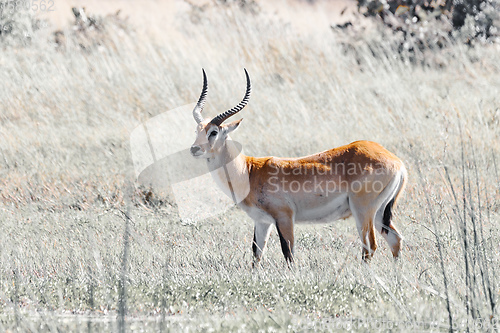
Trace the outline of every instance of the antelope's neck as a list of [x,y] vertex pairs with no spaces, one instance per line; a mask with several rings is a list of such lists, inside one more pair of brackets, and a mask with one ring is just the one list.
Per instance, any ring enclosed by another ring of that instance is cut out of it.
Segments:
[[208,166],[211,174],[216,183],[227,196],[236,203],[241,202],[248,194],[250,189],[248,168],[247,163],[247,158],[229,138],[228,139],[221,151],[216,157],[207,161]]

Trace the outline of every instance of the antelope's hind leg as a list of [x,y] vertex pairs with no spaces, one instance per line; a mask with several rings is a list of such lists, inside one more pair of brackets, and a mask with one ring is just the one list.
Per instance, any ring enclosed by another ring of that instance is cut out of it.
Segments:
[[374,225],[375,213],[371,209],[367,209],[363,204],[363,200],[356,197],[350,197],[349,202],[350,208],[353,215],[355,219],[357,228],[362,244],[362,258],[365,262],[369,261],[372,257],[377,248],[377,244],[375,236],[375,230]]
[[394,199],[387,204],[382,206],[377,212],[375,218],[375,227],[381,234],[384,238],[388,244],[390,248],[394,258],[398,258],[401,247],[402,238],[400,234],[397,230],[392,223],[392,208],[394,201]]

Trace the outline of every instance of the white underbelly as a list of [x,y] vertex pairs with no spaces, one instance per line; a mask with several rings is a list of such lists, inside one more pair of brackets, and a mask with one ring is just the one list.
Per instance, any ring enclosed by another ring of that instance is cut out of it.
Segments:
[[296,212],[295,221],[299,223],[309,222],[310,223],[319,223],[332,222],[336,220],[346,218],[350,216],[351,212],[349,207],[348,196],[347,194],[340,194],[334,197],[318,199],[318,198],[313,202],[296,202]]

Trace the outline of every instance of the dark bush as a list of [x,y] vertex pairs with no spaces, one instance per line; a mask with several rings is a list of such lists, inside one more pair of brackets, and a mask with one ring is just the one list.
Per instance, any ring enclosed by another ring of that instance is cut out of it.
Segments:
[[358,10],[362,15],[374,18],[379,24],[363,26],[365,25],[348,24],[332,26],[333,30],[340,32],[340,41],[345,51],[353,56],[359,64],[363,63],[361,48],[368,48],[375,57],[383,59],[394,58],[394,49],[402,62],[434,67],[446,66],[447,60],[457,57],[448,46],[452,44],[461,43],[473,46],[477,43],[492,43],[500,41],[500,0],[362,0],[358,0]]
[[133,31],[128,22],[128,18],[123,18],[120,14],[120,9],[114,14],[107,15],[103,17],[87,13],[84,7],[73,7],[72,11],[75,18],[70,30],[58,30],[53,33],[55,43],[59,49],[65,49],[66,47],[75,45],[84,51],[88,51],[99,50],[99,47],[107,47],[116,48],[117,44],[121,42],[121,35],[133,33]]
[[2,46],[11,45],[26,45],[30,43],[35,33],[46,23],[36,18],[33,12],[25,6],[24,2],[12,0],[2,0],[0,3],[0,43]]
[[[464,29],[465,36],[464,41],[469,43],[473,40],[490,41],[497,40],[500,36],[500,0],[445,0],[439,1],[431,0],[358,0],[359,11],[365,15],[379,18],[382,22],[395,30],[404,32],[410,35],[417,30],[421,30],[426,28],[439,29],[441,33],[445,33],[455,37],[462,37],[460,33]],[[435,23],[440,21],[448,24]]]

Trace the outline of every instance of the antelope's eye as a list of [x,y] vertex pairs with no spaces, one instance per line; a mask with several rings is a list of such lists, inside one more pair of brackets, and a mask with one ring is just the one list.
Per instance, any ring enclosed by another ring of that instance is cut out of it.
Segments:
[[217,131],[213,131],[209,134],[209,138],[215,137],[217,135]]

